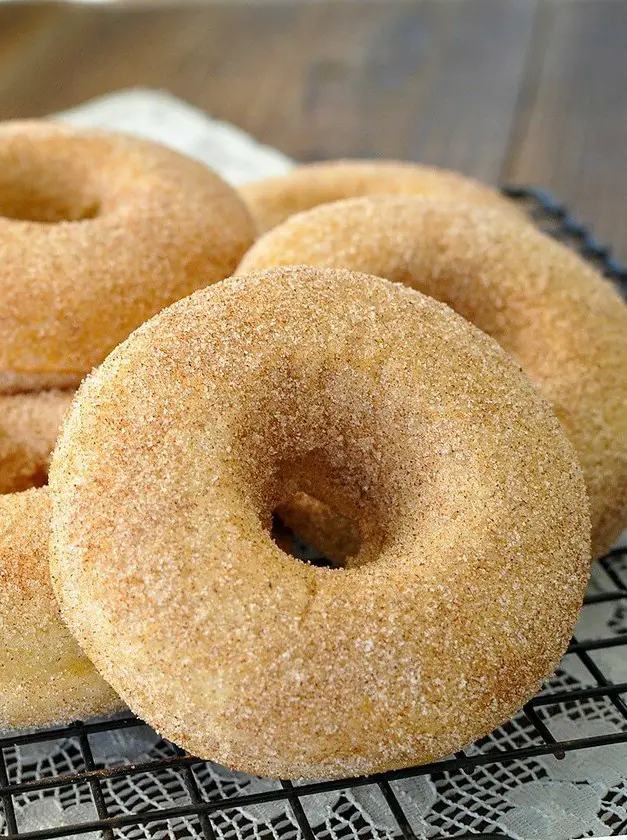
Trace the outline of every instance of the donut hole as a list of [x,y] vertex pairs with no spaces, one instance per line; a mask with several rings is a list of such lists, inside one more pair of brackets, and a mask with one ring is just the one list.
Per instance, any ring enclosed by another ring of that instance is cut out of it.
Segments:
[[335,509],[330,505],[302,491],[298,491],[282,502],[272,512],[272,536],[275,542],[283,551],[291,556],[320,567],[343,568],[349,565],[355,565],[362,547],[362,541],[358,523]]
[[[398,517],[393,514],[396,495],[394,470],[387,455],[378,444],[380,432],[372,417],[371,379],[360,369],[342,365],[324,374],[316,366],[313,370],[293,353],[283,361],[275,378],[265,377],[263,398],[254,400],[254,429],[240,433],[236,437],[238,452],[232,455],[242,472],[241,481],[250,497],[245,500],[264,530],[264,539],[272,539],[287,555],[339,570],[351,570],[377,561],[396,532]],[[280,364],[273,355],[272,366]],[[259,378],[259,369],[255,368],[254,378]],[[307,546],[305,557],[301,547],[303,543]]]
[[10,220],[44,224],[56,224],[64,222],[79,222],[92,219],[101,213],[101,202],[87,178],[74,178],[67,171],[67,167],[37,165],[0,173],[0,216]]
[[39,194],[35,190],[19,195],[0,195],[0,216],[16,221],[33,222],[43,224],[57,224],[63,222],[78,222],[92,219],[100,214],[100,201],[67,203],[62,196],[48,196]]

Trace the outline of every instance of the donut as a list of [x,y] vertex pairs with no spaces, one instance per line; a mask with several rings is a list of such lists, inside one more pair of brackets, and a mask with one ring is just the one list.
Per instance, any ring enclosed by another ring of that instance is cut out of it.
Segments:
[[18,394],[0,395],[0,493],[11,493],[42,485],[46,482],[50,455],[54,446],[62,419],[72,399],[73,391],[51,390]]
[[409,162],[360,160],[340,160],[301,165],[286,174],[248,183],[238,188],[251,212],[261,234],[281,223],[290,216],[322,204],[348,198],[387,194],[432,195],[484,205],[498,206],[513,215],[523,218],[518,208],[496,190],[478,181],[454,171]]
[[252,221],[238,194],[202,164],[152,142],[124,135],[40,121],[0,124],[0,296],[3,302],[0,323],[0,392],[72,387],[138,325],[168,304],[231,273],[253,237]]
[[50,501],[47,487],[0,497],[0,632],[3,642],[0,648],[0,730],[37,727],[54,724],[66,724],[75,719],[107,714],[124,708],[123,703],[98,674],[80,649],[61,619],[50,581],[48,543],[50,535]]
[[493,337],[512,354],[550,402],[575,447],[582,466],[590,498],[593,556],[600,556],[611,547],[627,523],[627,367],[624,362],[627,351],[627,307],[610,283],[576,254],[531,226],[493,208],[465,205],[431,198],[399,196],[355,199],[322,206],[293,217],[260,239],[244,258],[238,271],[242,273],[292,263],[360,270],[411,286],[444,302]]
[[[50,484],[53,499],[51,572],[63,616],[91,661],[134,711],[168,738],[196,755],[249,773],[282,778],[340,777],[376,772],[437,758],[490,731],[530,698],[563,655],[579,611],[589,570],[589,520],[584,483],[573,448],[546,401],[498,344],[440,302],[384,279],[338,270],[292,267],[226,280],[178,302],[135,331],[80,387],[52,457]],[[272,511],[301,491],[357,523],[362,544],[350,568],[319,568],[286,555],[271,537]]]

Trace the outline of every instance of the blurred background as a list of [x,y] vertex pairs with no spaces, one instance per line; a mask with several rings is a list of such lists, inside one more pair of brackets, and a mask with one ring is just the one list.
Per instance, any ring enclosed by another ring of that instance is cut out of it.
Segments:
[[167,90],[217,117],[233,122],[259,139],[302,161],[342,156],[405,158],[449,166],[492,182],[534,183],[551,188],[627,260],[627,234],[622,214],[627,192],[626,144],[627,136],[627,0],[342,0],[323,2],[265,0],[167,5],[139,1],[132,4],[0,4],[0,118],[38,116],[64,109],[113,90],[138,86]]

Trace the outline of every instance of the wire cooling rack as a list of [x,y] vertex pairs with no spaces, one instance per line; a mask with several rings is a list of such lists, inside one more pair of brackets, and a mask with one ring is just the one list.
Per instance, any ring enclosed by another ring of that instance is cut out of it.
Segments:
[[[627,548],[613,551],[596,564],[582,617],[604,610],[601,621],[589,623],[592,633],[574,638],[558,672],[512,721],[464,751],[432,764],[363,778],[301,784],[254,779],[196,759],[156,735],[130,713],[112,720],[92,722],[0,738],[0,795],[3,836],[25,840],[80,837],[94,838],[236,840],[398,840],[509,837],[497,825],[492,811],[508,812],[508,791],[548,778],[547,767],[567,764],[567,757],[582,751],[597,758],[623,744],[627,767],[627,668],[623,682],[615,669],[617,648],[627,661]],[[626,293],[627,272],[566,209],[542,190],[509,186],[503,192],[526,207],[538,224],[592,261]],[[606,781],[600,811],[605,835],[627,834],[627,777]],[[416,811],[416,791],[427,792],[428,805]],[[36,824],[25,817],[34,806],[40,816]],[[593,774],[600,765],[591,760],[584,767]],[[601,721],[612,721],[607,731],[598,731]]]

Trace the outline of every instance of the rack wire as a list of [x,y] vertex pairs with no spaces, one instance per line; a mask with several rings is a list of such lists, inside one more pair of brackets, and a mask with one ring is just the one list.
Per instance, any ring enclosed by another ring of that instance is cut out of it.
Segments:
[[[404,781],[426,779],[441,781],[457,774],[495,778],[513,771],[524,777],[526,763],[549,756],[561,761],[568,753],[627,744],[627,682],[617,681],[604,667],[602,653],[627,644],[627,623],[602,638],[573,639],[566,656],[575,659],[586,676],[583,681],[549,681],[541,693],[527,704],[516,719],[498,730],[503,736],[489,736],[468,749],[431,764],[368,777],[298,784],[287,781],[250,783],[243,787],[220,777],[212,766],[163,741],[153,742],[149,752],[137,747],[137,754],[112,762],[98,753],[98,740],[104,733],[113,738],[137,733],[139,739],[147,727],[129,713],[108,721],[76,722],[66,727],[0,737],[0,791],[5,837],[26,840],[78,837],[113,839],[122,838],[201,838],[205,840],[340,840],[350,837],[365,840],[416,840],[417,835],[399,787]],[[627,290],[627,272],[569,211],[543,190],[524,187],[505,187],[505,194],[522,204],[541,227],[588,258],[619,286],[624,295]],[[434,804],[434,812],[443,818],[433,822],[429,835],[434,840],[508,837],[492,830],[488,801],[483,807],[485,813],[465,807],[460,794]],[[606,606],[627,613],[627,548],[620,548],[597,562],[604,583],[586,596],[584,611]],[[612,732],[562,739],[552,729],[552,709],[568,709],[572,719],[590,702],[605,704],[620,723]],[[53,797],[71,816],[79,803],[89,803],[94,817],[71,822],[33,830],[19,822],[21,804],[36,795],[45,808]],[[352,793],[373,791],[389,811],[391,828],[379,833],[360,814]],[[34,771],[16,773],[16,757],[53,741],[60,746],[55,762],[33,760]],[[316,824],[307,805],[311,798],[336,792],[335,824]],[[276,816],[267,819],[262,831],[239,819],[238,814],[256,807],[266,807],[277,804]],[[608,834],[627,834],[627,784],[614,816],[608,819]],[[122,809],[115,794],[118,787],[132,782],[134,793]],[[453,833],[445,829],[444,813],[453,806],[460,810]]]

